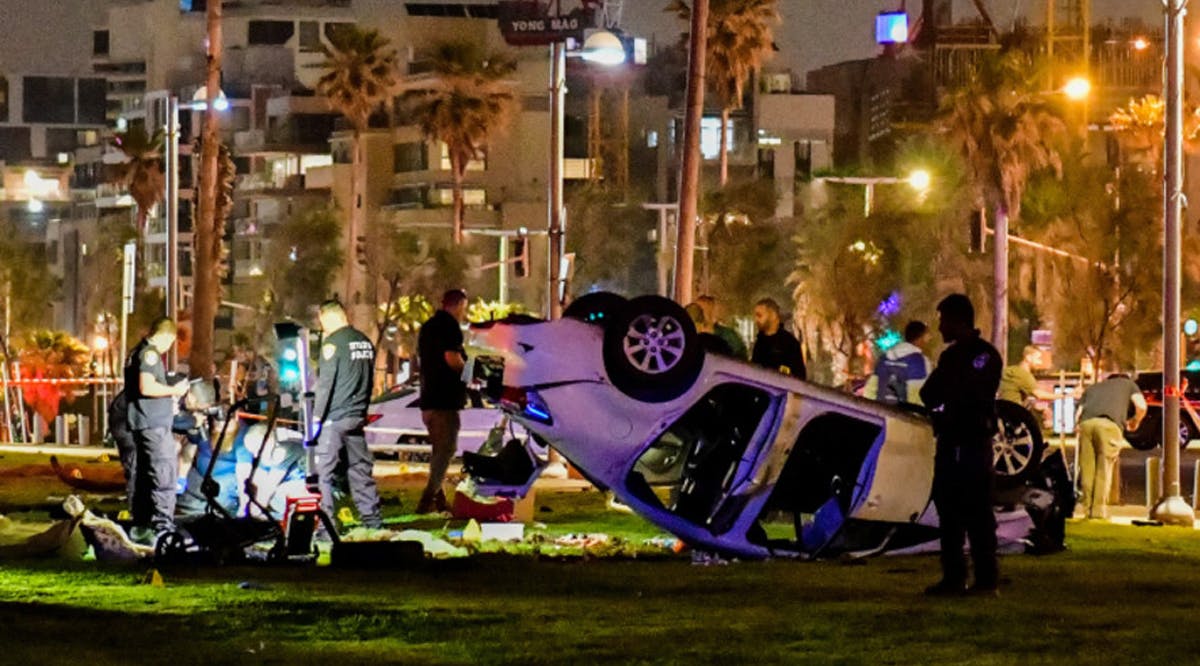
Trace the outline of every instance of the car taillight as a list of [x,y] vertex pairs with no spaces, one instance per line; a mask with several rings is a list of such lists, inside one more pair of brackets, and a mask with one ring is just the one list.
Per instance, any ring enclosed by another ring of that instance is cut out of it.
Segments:
[[366,425],[371,425],[376,422],[380,420],[383,416],[383,415],[379,413],[373,414],[368,414],[366,418]]

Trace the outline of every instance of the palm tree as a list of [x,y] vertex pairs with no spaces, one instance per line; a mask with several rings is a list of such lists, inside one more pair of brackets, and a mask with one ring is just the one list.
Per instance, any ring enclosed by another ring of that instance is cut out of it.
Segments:
[[[42,329],[29,332],[19,343],[19,358],[22,369],[22,377],[28,379],[66,379],[85,376],[90,352],[85,344],[63,331]],[[62,400],[70,394],[65,385],[46,383],[29,384],[23,391],[23,397],[28,406],[43,418],[43,435],[59,413]]]
[[143,230],[151,208],[164,198],[165,179],[162,157],[164,137],[162,129],[149,134],[142,125],[133,125],[126,132],[115,134],[112,143],[126,157],[126,161],[113,167],[110,171],[108,179],[113,183],[126,186],[137,207],[137,228],[139,232]]
[[508,77],[516,70],[516,62],[506,53],[490,53],[472,41],[445,41],[435,45],[430,53],[431,76],[410,77],[404,84],[403,100],[411,116],[427,138],[445,143],[448,151],[453,179],[453,237],[456,244],[462,243],[464,224],[463,182],[469,161],[484,158],[490,141],[507,127],[517,109],[516,86]]
[[[708,88],[714,94],[722,109],[720,140],[720,184],[723,188],[728,182],[728,128],[731,111],[742,108],[745,85],[773,52],[773,25],[780,20],[776,0],[712,0],[707,22],[706,58],[705,77]],[[685,20],[690,19],[690,7],[680,0],[676,0],[669,8]]]
[[[392,95],[397,79],[397,53],[377,30],[346,26],[329,33],[329,46],[321,45],[325,60],[317,66],[325,71],[316,84],[317,92],[327,98],[330,104],[349,121],[353,129],[351,192],[351,214],[346,230],[346,248],[352,248],[365,227],[363,203],[366,178],[366,162],[362,152],[361,133],[368,128],[370,118]],[[357,268],[351,252],[347,251],[345,298],[353,298]]]
[[1142,156],[1137,161],[1144,163],[1155,175],[1161,171],[1164,145],[1164,113],[1165,105],[1163,99],[1156,95],[1146,95],[1139,99],[1130,99],[1127,106],[1119,108],[1112,113],[1109,119],[1119,143],[1123,149],[1132,155]]
[[942,127],[951,143],[965,160],[977,208],[991,207],[994,212],[994,292],[992,342],[1002,355],[1007,351],[1008,313],[1008,232],[1010,221],[1019,219],[1022,196],[1032,173],[1049,169],[1061,178],[1062,160],[1056,141],[1067,133],[1060,114],[1038,90],[1037,81],[1042,80],[1025,53],[1010,51],[984,61],[972,82],[947,96],[943,103]]
[[[214,372],[213,345],[216,313],[219,303],[224,215],[229,209],[219,210],[222,159],[218,117],[215,103],[209,103],[205,109],[201,140],[200,163],[198,177],[198,207],[194,222],[193,245],[194,270],[193,275],[192,336],[188,362],[190,374],[195,377],[211,378]],[[205,89],[210,100],[215,102],[220,90],[223,45],[222,22],[222,0],[208,0],[206,7],[207,50]]]

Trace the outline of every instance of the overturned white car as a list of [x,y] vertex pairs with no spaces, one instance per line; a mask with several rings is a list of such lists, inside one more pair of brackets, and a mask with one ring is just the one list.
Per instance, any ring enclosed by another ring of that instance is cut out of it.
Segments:
[[[935,443],[930,424],[921,411],[891,407],[806,382],[734,359],[706,352],[683,308],[663,297],[645,296],[629,300],[610,294],[592,294],[575,301],[561,320],[547,322],[524,318],[474,327],[471,346],[504,357],[502,407],[526,427],[538,444],[553,446],[598,487],[609,489],[636,512],[694,547],[743,557],[816,556],[901,549],[936,538],[936,516],[930,499]],[[1046,456],[1040,439],[1018,418],[997,439],[997,510],[1022,518],[1021,538],[1046,551],[1061,548],[1063,521],[1073,511],[1074,495],[1059,451]],[[486,482],[519,486],[536,475],[537,458],[516,452],[517,442],[493,460],[470,455],[466,465]]]

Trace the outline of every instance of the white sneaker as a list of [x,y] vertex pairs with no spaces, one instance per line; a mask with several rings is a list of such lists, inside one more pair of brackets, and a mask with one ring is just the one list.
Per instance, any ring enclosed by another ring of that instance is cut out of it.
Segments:
[[548,464],[543,470],[541,474],[542,478],[557,479],[568,479],[568,471],[566,465],[560,461],[555,461]]

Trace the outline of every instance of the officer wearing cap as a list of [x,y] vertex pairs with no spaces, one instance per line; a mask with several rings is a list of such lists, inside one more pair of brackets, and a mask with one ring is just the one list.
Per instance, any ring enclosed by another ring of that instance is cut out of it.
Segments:
[[136,463],[134,467],[133,498],[131,505],[135,536],[144,542],[149,534],[160,535],[174,529],[178,466],[176,444],[171,432],[177,400],[188,391],[187,382],[169,383],[163,356],[176,341],[176,324],[165,316],[152,323],[147,336],[143,337],[130,353],[124,368],[127,425],[132,435],[136,453]]
[[[923,404],[930,409],[937,438],[932,495],[939,518],[942,580],[926,589],[928,595],[955,595],[970,592],[994,596],[998,583],[998,566],[996,556],[996,523],[991,501],[994,467],[992,440],[997,429],[995,401],[1003,364],[997,349],[983,339],[974,327],[974,308],[964,294],[952,294],[938,303],[939,330],[948,346],[919,392]],[[966,587],[967,565],[963,550],[966,537],[970,539],[975,578],[972,588]]]
[[351,495],[358,510],[361,523],[370,529],[382,526],[377,489],[373,476],[373,459],[365,441],[364,430],[373,383],[375,348],[368,338],[350,325],[344,308],[339,301],[329,300],[321,304],[318,315],[323,334],[318,373],[314,414],[319,423],[315,461],[320,487],[322,508],[332,519],[334,506],[332,480],[343,449],[347,459],[347,474]]

